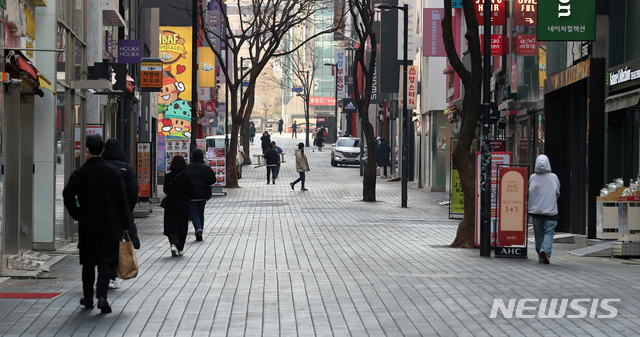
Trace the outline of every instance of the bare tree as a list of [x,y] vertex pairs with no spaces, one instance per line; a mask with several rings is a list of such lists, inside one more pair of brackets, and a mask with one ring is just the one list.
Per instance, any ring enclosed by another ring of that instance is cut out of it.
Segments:
[[445,16],[442,22],[444,44],[449,62],[460,78],[464,88],[464,95],[460,115],[461,125],[457,144],[452,154],[454,163],[458,168],[462,188],[464,195],[464,215],[459,224],[456,237],[450,247],[460,247],[471,248],[475,247],[474,233],[475,229],[475,168],[474,151],[471,146],[477,130],[480,110],[482,83],[482,62],[477,19],[475,15],[474,0],[463,0],[463,7],[464,17],[467,23],[465,37],[467,39],[471,62],[471,69],[469,70],[464,66],[456,50],[453,37],[451,5],[451,1],[444,1],[445,11]]
[[[231,143],[230,150],[227,156],[227,187],[239,187],[236,172],[236,151],[240,126],[250,118],[257,79],[272,57],[287,54],[279,49],[282,41],[295,27],[309,27],[313,21],[317,12],[334,6],[332,1],[301,0],[297,1],[281,0],[254,0],[249,1],[235,0],[225,2],[238,16],[237,26],[223,10],[222,15],[222,27],[228,37],[228,50],[231,54],[232,62],[222,55],[221,51],[211,48],[220,62],[221,73],[225,76],[230,96],[229,106],[232,125],[230,139]],[[339,25],[333,22],[328,29],[314,32],[307,37],[299,46],[292,48],[289,52],[295,51],[307,42],[320,35],[331,33],[336,30]],[[247,51],[252,62],[247,72],[240,72],[239,55],[242,50]],[[204,35],[211,46],[209,35],[213,34],[224,41],[224,37],[207,29],[204,24],[204,14],[202,16]],[[238,104],[238,94],[244,79],[248,79],[249,83],[241,102]],[[249,152],[248,135],[247,134],[245,148],[246,157]],[[222,9],[224,5],[223,0],[215,0]]]
[[[359,43],[355,52],[353,66],[351,69],[354,81],[354,86],[353,94],[356,101],[362,129],[364,134],[368,151],[366,163],[363,176],[363,201],[376,201],[376,171],[377,161],[374,129],[369,117],[369,111],[378,44],[376,38],[376,33],[373,28],[375,11],[374,10],[374,2],[370,0],[349,0],[349,7],[352,18],[354,31],[356,33]],[[360,93],[360,88],[355,83],[363,83],[363,89]],[[367,58],[367,51],[370,56]]]

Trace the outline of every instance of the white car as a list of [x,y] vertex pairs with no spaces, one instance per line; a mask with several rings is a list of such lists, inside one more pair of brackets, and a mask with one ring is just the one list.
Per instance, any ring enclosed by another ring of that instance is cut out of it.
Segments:
[[336,143],[332,144],[331,157],[331,165],[335,167],[339,164],[354,164],[356,165],[360,163],[360,145],[361,139],[357,137],[339,137],[336,141]]

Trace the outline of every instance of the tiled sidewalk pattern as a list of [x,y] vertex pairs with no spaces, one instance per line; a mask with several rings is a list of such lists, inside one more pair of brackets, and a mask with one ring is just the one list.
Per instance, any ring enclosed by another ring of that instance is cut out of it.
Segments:
[[[301,133],[296,140],[284,135],[273,137],[287,153],[277,184],[267,186],[265,167],[245,166],[240,189],[225,189],[227,196],[213,198],[207,203],[204,242],[195,242],[191,228],[184,257],[170,258],[168,241],[162,234],[162,209],[154,205],[151,217],[136,220],[143,244],[137,255],[141,268],[138,278],[123,281],[121,289],[109,291],[109,300],[115,312],[105,315],[82,309],[78,303],[81,294],[80,267],[77,256],[68,256],[53,266],[46,279],[28,280],[7,279],[0,283],[0,292],[63,292],[55,299],[0,299],[0,334],[8,336],[387,336],[606,335],[636,335],[640,329],[640,261],[577,257],[567,253],[573,246],[555,243],[551,265],[541,265],[531,256],[528,260],[481,258],[478,250],[445,248],[455,236],[458,221],[448,219],[448,209],[437,203],[448,199],[447,194],[421,191],[411,184],[408,190],[408,208],[400,208],[400,183],[378,178],[376,203],[361,202],[362,181],[357,167],[330,167],[328,147],[322,152],[307,150],[311,171],[307,175],[308,192],[292,191],[288,184],[297,177],[293,155],[294,144],[305,139]],[[617,317],[608,319],[586,317],[581,319],[488,318],[494,298],[508,299],[545,298],[620,298]],[[260,151],[257,140],[251,151]]]

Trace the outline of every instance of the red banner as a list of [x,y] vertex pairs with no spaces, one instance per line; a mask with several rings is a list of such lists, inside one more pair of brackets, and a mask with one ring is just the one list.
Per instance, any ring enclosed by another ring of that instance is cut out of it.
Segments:
[[[505,0],[491,0],[491,24],[495,26],[501,25],[505,25]],[[477,20],[479,25],[484,25],[484,0],[475,0],[476,5],[475,7]]]
[[538,46],[536,38],[536,35],[517,35],[517,46],[516,55],[537,55],[538,51]]
[[523,167],[499,167],[498,170],[499,181],[498,222],[496,246],[501,247],[522,246],[526,245],[527,205],[527,169]]
[[309,104],[313,106],[334,106],[335,104],[335,98],[333,97],[310,97],[310,99]]
[[423,11],[424,24],[423,22],[423,57],[446,57],[446,53],[444,43],[442,37],[442,29],[441,22],[444,15],[444,8],[425,8]]
[[[494,56],[500,56],[504,54],[504,50],[503,43],[504,40],[502,35],[496,34],[492,34],[491,37],[491,55]],[[481,45],[481,55],[484,55],[484,50],[483,45],[484,37],[481,33],[480,37]]]
[[537,26],[537,1],[525,1],[519,0],[514,5],[514,17],[516,26]]

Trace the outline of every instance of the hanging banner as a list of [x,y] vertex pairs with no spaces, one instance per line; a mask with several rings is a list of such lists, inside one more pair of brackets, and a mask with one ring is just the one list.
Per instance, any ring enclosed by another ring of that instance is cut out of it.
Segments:
[[346,70],[345,61],[346,61],[345,56],[345,49],[336,49],[335,60],[337,67],[335,77],[336,75],[337,94],[338,98],[346,98],[345,74]]
[[[491,57],[492,56],[500,56],[504,54],[503,42],[504,40],[502,35],[496,34],[492,34],[490,38]],[[482,43],[484,37],[481,33],[480,37],[481,45],[481,55],[484,55],[484,47],[483,49],[484,44]]]
[[198,47],[198,60],[199,64],[198,75],[198,86],[202,88],[206,87],[209,88],[214,88],[216,85],[216,72],[215,74],[216,57],[214,53],[210,47]]
[[152,142],[137,142],[136,165],[137,175],[137,179],[139,187],[138,193],[138,197],[142,197],[147,198],[151,197],[151,150]]
[[[407,98],[408,102],[407,109],[416,109],[417,96],[418,78],[418,66],[411,65],[407,67]],[[400,83],[399,88],[403,88],[403,67],[401,64],[400,69]],[[402,109],[404,108],[403,95],[402,91],[400,94],[400,103],[399,108]]]
[[538,41],[591,41],[595,40],[595,33],[596,21],[595,0],[582,0],[578,1],[562,0],[538,0],[538,12],[537,37]]
[[444,8],[425,8],[423,11],[424,28],[423,26],[423,57],[447,57],[442,35],[442,29],[441,22],[444,15]]
[[536,38],[536,35],[517,35],[516,42],[517,40],[517,45],[516,54],[520,56],[529,56],[538,54],[538,46]]
[[[491,221],[490,219],[491,227],[491,246],[495,245],[495,239],[497,220],[497,206],[498,208],[497,200],[498,190],[497,192],[498,174],[497,169],[498,165],[502,165],[511,164],[511,152],[491,152]],[[480,207],[481,199],[481,186],[480,182],[481,176],[481,152],[477,150],[476,155],[476,209],[475,234],[476,246],[480,246],[480,229],[481,211]]]
[[505,25],[505,6],[506,0],[475,0],[476,5],[475,7],[476,13],[476,17],[479,25],[484,25],[484,10],[485,2],[489,2],[491,11],[491,25],[496,26]]
[[514,17],[516,26],[536,26],[537,22],[537,1],[528,1],[518,0],[514,5]]

